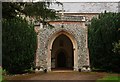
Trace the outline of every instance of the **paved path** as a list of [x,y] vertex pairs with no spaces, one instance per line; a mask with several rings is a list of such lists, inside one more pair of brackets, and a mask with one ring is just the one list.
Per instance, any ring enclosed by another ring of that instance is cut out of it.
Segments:
[[[52,72],[46,73],[40,72],[40,73],[26,74],[22,75],[10,76],[6,76],[5,79],[10,80],[96,80],[108,75],[108,74],[109,73],[101,73],[95,72],[91,72],[87,73],[87,72],[82,73],[84,72],[80,72],[66,71],[54,71]],[[118,75],[116,74],[109,74],[110,75]]]
[[54,72],[46,74],[36,76],[32,78],[29,79],[33,80],[37,80],[35,79],[40,80],[95,80],[102,77],[102,76],[94,74],[84,74],[72,72],[60,72],[62,73],[57,72]]

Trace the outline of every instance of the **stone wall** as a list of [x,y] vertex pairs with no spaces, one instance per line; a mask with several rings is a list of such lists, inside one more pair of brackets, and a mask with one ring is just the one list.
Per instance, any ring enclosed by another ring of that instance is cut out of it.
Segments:
[[89,58],[87,51],[86,43],[86,39],[87,29],[82,26],[79,25],[81,24],[70,23],[72,24],[65,24],[64,22],[64,26],[62,29],[61,24],[62,23],[56,23],[58,24],[54,24],[54,26],[55,28],[50,29],[47,25],[46,27],[39,30],[38,37],[38,42],[39,40],[38,45],[37,54],[36,52],[37,56],[38,62],[35,63],[37,63],[36,65],[46,68],[48,68],[48,64],[46,63],[50,63],[52,62],[47,62],[48,58],[47,60],[48,56],[47,58],[48,54],[48,50],[49,40],[53,35],[54,34],[57,32],[63,31],[67,32],[72,36],[74,37],[77,43],[78,55],[78,68],[82,68],[82,66],[87,65],[88,65],[89,60],[87,59],[89,59],[88,56]]

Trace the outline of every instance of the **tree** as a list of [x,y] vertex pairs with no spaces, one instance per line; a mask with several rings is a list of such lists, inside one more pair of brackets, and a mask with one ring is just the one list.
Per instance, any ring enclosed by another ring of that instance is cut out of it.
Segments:
[[120,71],[120,70],[118,70],[120,65],[119,66],[120,59],[118,58],[120,58],[118,54],[117,57],[113,51],[114,46],[113,45],[114,42],[118,42],[119,39],[120,41],[120,31],[117,29],[120,29],[120,22],[119,24],[120,18],[120,13],[108,13],[104,12],[106,13],[101,13],[98,18],[93,18],[91,22],[91,25],[89,27],[89,35],[88,33],[89,39],[88,37],[89,42],[90,56],[91,62],[91,66],[95,68],[103,69],[108,71]]
[[55,19],[59,17],[56,15],[56,11],[54,9],[50,9],[49,6],[53,4],[63,5],[59,2],[54,2],[56,3],[48,2],[34,2],[36,3],[32,2],[27,3],[19,2],[3,2],[2,6],[2,10],[3,18],[8,18],[6,19],[10,18],[10,19],[17,16],[17,15],[21,16],[19,15],[25,15],[31,17],[33,17],[37,20],[41,20],[39,21],[45,22],[46,19]]
[[2,25],[3,25],[2,36],[3,37],[2,40],[3,43],[2,48],[3,56],[2,54],[3,64],[3,68],[7,70],[10,73],[22,73],[26,71],[24,70],[30,69],[32,64],[34,60],[34,57],[36,49],[36,34],[34,30],[34,26],[28,24],[26,20],[24,20],[21,18],[13,18],[15,19],[7,20],[3,20]]
[[119,55],[120,55],[120,39],[118,43],[114,43],[113,46],[114,46],[113,51],[115,53]]
[[25,3],[15,2],[3,2],[2,5],[2,18],[5,19],[10,19],[15,18],[18,14],[23,13],[22,5],[23,7]]
[[18,3],[10,2],[3,2],[2,9],[3,18],[2,23],[2,28],[3,26],[2,33],[2,44],[3,42],[2,48],[3,56],[2,54],[3,65],[3,69],[5,69],[10,73],[22,73],[31,68],[31,64],[32,65],[34,61],[34,57],[36,50],[36,34],[34,30],[34,25],[29,23],[25,19],[21,18],[21,15],[29,16],[30,17],[34,17],[38,20],[43,22],[44,23],[46,19],[53,19],[57,17],[55,11],[51,9],[48,9],[48,6],[53,3],[48,2],[38,3],[26,3],[16,2]]
[[56,11],[53,9],[49,9],[50,4],[53,4],[49,2],[45,3],[47,2],[39,2],[35,3],[29,3],[25,4],[24,9],[23,8],[25,15],[35,17],[38,19],[42,18],[43,20],[48,19],[54,19],[58,16],[56,16]]
[[[43,26],[47,24],[47,25],[51,26],[53,25],[51,25],[46,21],[48,20],[52,20],[57,19],[60,17],[56,15],[56,10],[52,9],[51,9],[48,7],[54,3],[50,2],[38,2],[36,3],[28,3],[24,5],[24,9],[23,10],[25,15],[30,17],[31,18],[35,18],[33,19],[37,22],[39,22],[43,23]],[[53,4],[63,5],[61,3],[57,2],[55,3]]]

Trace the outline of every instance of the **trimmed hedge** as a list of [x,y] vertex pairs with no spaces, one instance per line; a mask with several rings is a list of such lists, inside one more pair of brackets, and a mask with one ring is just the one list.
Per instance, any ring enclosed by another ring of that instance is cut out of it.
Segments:
[[3,19],[2,24],[3,29],[2,30],[2,50],[3,69],[7,69],[5,70],[9,72],[10,73],[14,73],[12,74],[18,73],[22,73],[26,71],[24,70],[30,69],[32,65],[34,60],[34,56],[36,49],[36,38],[37,38],[36,34],[34,30],[34,27],[31,23],[31,25],[25,20],[21,18],[14,18],[12,19],[8,19],[10,20]]
[[[92,67],[98,69],[102,69],[103,71],[103,69],[109,72],[109,71],[116,72],[120,72],[120,54],[118,53],[116,53],[113,51],[115,46],[112,44],[117,43],[120,39],[120,13],[108,13],[104,12],[106,13],[101,13],[98,18],[93,18],[91,22],[91,24],[88,29],[89,29],[88,37],[90,54],[91,66]],[[114,49],[117,50],[119,51],[116,51],[116,52],[120,51],[118,49]]]

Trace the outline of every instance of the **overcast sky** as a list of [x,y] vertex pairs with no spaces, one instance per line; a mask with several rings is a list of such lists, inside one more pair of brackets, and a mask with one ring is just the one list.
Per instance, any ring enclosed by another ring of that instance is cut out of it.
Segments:
[[56,1],[65,2],[116,2],[120,1],[120,0],[58,0]]
[[52,2],[50,1],[54,2],[53,1],[66,2],[119,2],[120,0],[0,0],[0,1],[5,2],[12,2],[10,1],[17,2],[29,2],[34,1],[35,2],[44,1],[48,1]]
[[[67,2],[119,2],[120,0],[47,0],[50,1],[54,1]],[[42,1],[40,0],[33,0],[36,1]],[[43,0],[43,1],[44,1],[45,0]]]

